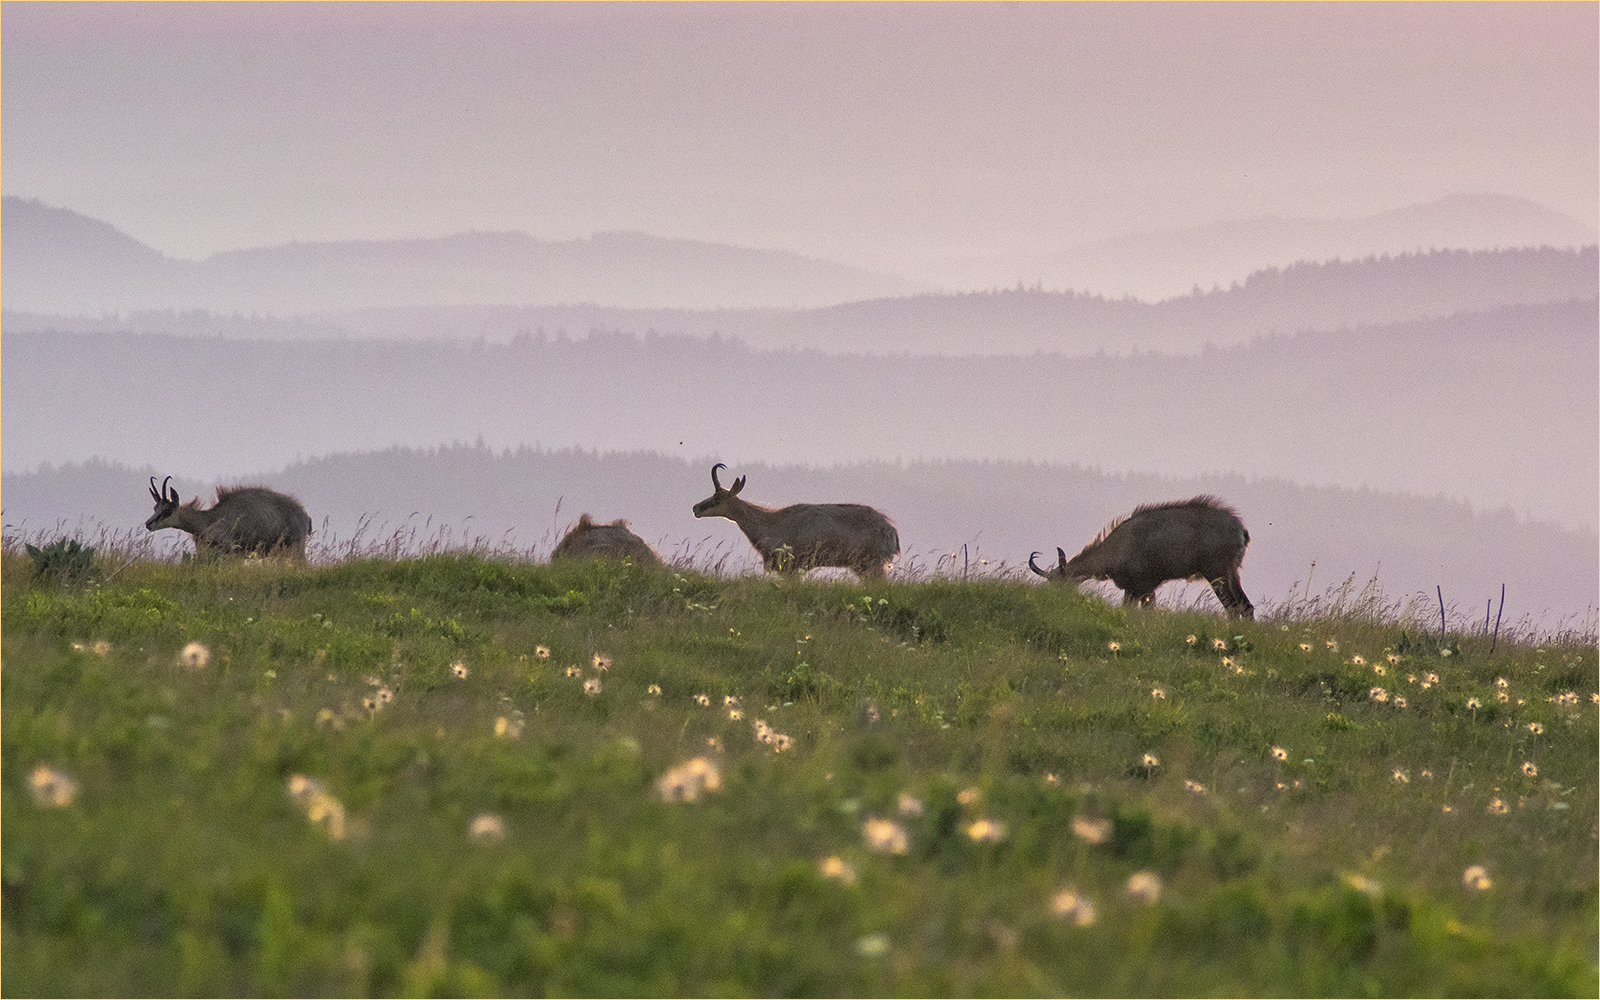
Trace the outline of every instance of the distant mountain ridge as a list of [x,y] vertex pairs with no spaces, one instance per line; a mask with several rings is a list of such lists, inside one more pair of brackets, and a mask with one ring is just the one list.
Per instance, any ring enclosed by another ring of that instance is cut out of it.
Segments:
[[905,278],[790,253],[623,232],[598,233],[586,239],[544,241],[519,232],[472,232],[428,239],[302,243],[234,250],[199,261],[173,260],[102,221],[11,195],[0,202],[0,250],[6,308],[15,311],[77,315],[169,309],[284,316],[401,307],[592,307],[660,310],[817,309],[867,301],[910,297],[945,289],[1000,289],[1025,283],[1114,300],[1137,291],[1147,302],[1181,296],[1201,287],[1231,283],[1256,272],[1306,262],[1361,259],[1423,250],[1590,246],[1597,238],[1595,229],[1522,199],[1482,195],[1453,198],[1355,220],[1260,219],[1218,223],[1177,232],[1133,234],[1050,255],[930,264],[919,279]]
[[427,239],[298,243],[225,252],[197,262],[168,258],[105,223],[36,201],[6,196],[0,209],[5,301],[10,309],[71,314],[154,309],[290,314],[372,307],[592,302],[631,307],[688,305],[810,307],[855,299],[918,293],[929,286],[780,250],[764,250],[622,232],[599,233],[587,239],[545,241],[517,232],[472,232]]
[[948,287],[1002,287],[1039,282],[1045,288],[1091,290],[1110,297],[1129,295],[1152,302],[1227,283],[1253,271],[1303,262],[1316,262],[1441,249],[1486,250],[1547,246],[1559,248],[1585,247],[1600,241],[1600,228],[1520,198],[1494,194],[1460,194],[1428,203],[1402,207],[1361,218],[1337,219],[1265,217],[1223,221],[1179,230],[1130,233],[1051,253],[939,261],[903,268],[904,273]]
[[284,319],[166,311],[107,316],[63,317],[6,310],[4,323],[10,331],[143,332],[267,339],[365,338],[380,339],[484,339],[500,342],[537,334],[582,336],[592,331],[733,337],[759,349],[808,349],[844,353],[991,354],[1130,352],[1196,353],[1205,347],[1243,343],[1265,334],[1343,328],[1433,318],[1516,305],[1546,304],[1600,296],[1600,247],[1577,250],[1438,251],[1266,269],[1228,287],[1157,302],[1027,289],[871,299],[812,309],[674,310],[579,306],[511,307],[478,306],[385,308],[311,314]]

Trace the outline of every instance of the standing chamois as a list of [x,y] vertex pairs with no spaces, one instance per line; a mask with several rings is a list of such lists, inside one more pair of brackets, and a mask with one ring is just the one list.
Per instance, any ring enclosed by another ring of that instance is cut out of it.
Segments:
[[1047,573],[1033,563],[1038,551],[1030,555],[1029,568],[1048,579],[1075,583],[1089,579],[1110,580],[1124,591],[1124,604],[1152,605],[1157,587],[1170,580],[1207,580],[1230,616],[1253,619],[1253,606],[1240,585],[1240,567],[1250,537],[1235,511],[1215,497],[1202,495],[1185,501],[1139,506],[1130,516],[1115,521],[1070,561],[1058,547],[1059,566]]
[[230,554],[284,555],[303,562],[305,558],[305,545],[312,526],[311,519],[299,501],[292,497],[263,487],[217,487],[215,503],[208,509],[200,510],[198,496],[186,504],[182,504],[176,489],[169,489],[170,475],[158,491],[152,476],[150,480],[150,493],[155,502],[154,514],[144,523],[149,532],[171,527],[188,532],[194,539],[197,555]]
[[595,524],[588,513],[584,513],[576,526],[568,531],[550,555],[552,560],[575,558],[633,559],[639,565],[658,565],[661,559],[645,541],[630,530],[626,520],[619,519],[607,524]]
[[766,570],[789,574],[801,573],[816,567],[839,567],[851,569],[864,581],[883,579],[888,563],[901,551],[898,532],[886,516],[872,507],[859,504],[795,504],[779,508],[768,508],[738,498],[746,479],[740,475],[728,489],[721,486],[717,470],[727,468],[720,462],[712,467],[713,495],[693,506],[695,517],[721,516],[735,522],[762,556]]

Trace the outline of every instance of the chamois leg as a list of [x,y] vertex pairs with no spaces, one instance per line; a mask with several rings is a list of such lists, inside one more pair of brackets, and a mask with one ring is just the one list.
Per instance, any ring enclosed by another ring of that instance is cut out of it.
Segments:
[[878,582],[884,580],[886,576],[885,566],[884,562],[870,562],[863,564],[859,564],[851,567],[863,583],[870,582]]
[[1124,606],[1131,605],[1144,608],[1153,606],[1155,598],[1155,589],[1145,590],[1128,589],[1124,591]]
[[1243,591],[1239,573],[1236,568],[1228,578],[1219,578],[1211,582],[1213,589],[1229,616],[1253,620],[1253,605]]
[[775,572],[787,576],[793,576],[803,573],[805,568],[801,566],[793,551],[788,545],[780,547],[764,556],[765,569],[769,572]]

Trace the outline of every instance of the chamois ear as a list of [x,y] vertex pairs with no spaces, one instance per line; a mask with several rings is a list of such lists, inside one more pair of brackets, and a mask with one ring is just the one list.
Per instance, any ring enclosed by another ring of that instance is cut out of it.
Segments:
[[743,488],[745,484],[746,478],[745,476],[740,476],[735,481],[729,491],[730,495],[737,495]]
[[1066,570],[1068,561],[1062,548],[1058,547],[1058,551],[1059,569],[1064,573]]

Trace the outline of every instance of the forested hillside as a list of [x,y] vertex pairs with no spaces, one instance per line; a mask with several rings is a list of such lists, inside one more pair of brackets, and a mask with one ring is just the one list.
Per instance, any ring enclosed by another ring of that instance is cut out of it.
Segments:
[[329,453],[483,440],[496,448],[529,445],[651,451],[677,458],[824,464],[880,459],[1039,460],[1176,476],[1221,472],[1450,497],[1594,530],[1597,510],[1597,303],[1592,299],[1346,331],[1267,339],[1199,355],[934,357],[756,350],[735,341],[614,334],[490,344],[311,341],[284,342],[154,336],[8,333],[3,342],[6,468],[101,458],[191,475],[266,469]]
[[508,340],[539,335],[581,337],[591,330],[733,337],[752,347],[925,354],[1084,353],[1141,350],[1193,353],[1206,345],[1236,345],[1266,333],[1295,333],[1439,317],[1515,304],[1542,304],[1600,295],[1600,252],[1593,246],[1583,250],[1442,251],[1298,264],[1254,272],[1241,282],[1155,303],[1077,292],[1021,287],[984,292],[867,299],[812,309],[635,309],[589,304],[529,307],[505,305],[376,308],[299,314],[287,307],[243,314],[174,310],[64,316],[6,311],[7,331],[130,332],[282,339],[329,337]]

